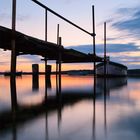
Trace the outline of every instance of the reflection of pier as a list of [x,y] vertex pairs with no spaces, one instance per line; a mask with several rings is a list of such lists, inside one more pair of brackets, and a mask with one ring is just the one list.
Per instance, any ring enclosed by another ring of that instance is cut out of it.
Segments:
[[[4,127],[10,124],[13,120],[17,122],[15,123],[21,123],[27,120],[29,120],[35,117],[36,117],[43,112],[45,112],[47,109],[47,113],[48,113],[53,110],[58,110],[58,112],[62,112],[60,110],[66,105],[74,104],[75,103],[83,99],[94,99],[94,115],[95,113],[95,99],[99,97],[97,96],[102,96],[103,94],[97,94],[95,93],[93,97],[93,89],[85,91],[84,90],[82,94],[81,91],[80,91],[76,89],[76,90],[72,92],[71,93],[69,89],[67,90],[62,88],[61,90],[58,89],[58,91],[57,96],[47,96],[47,89],[51,87],[46,87],[45,86],[44,100],[38,104],[34,105],[20,105],[20,103],[18,103],[16,87],[16,79],[15,77],[11,77],[11,96],[12,110],[10,111],[5,111],[0,113],[0,120],[1,126],[0,128]],[[61,113],[59,113],[59,120],[61,120]],[[107,91],[108,91],[106,87],[104,88],[104,92]],[[94,86],[94,89],[98,88],[96,87],[98,86]],[[116,88],[118,88],[118,86],[116,83]],[[106,100],[106,96],[105,97],[105,102]],[[51,80],[49,83],[51,84]],[[113,87],[115,88],[115,84]],[[62,92],[59,92],[60,90]],[[98,80],[97,78],[96,80]],[[47,86],[47,84],[45,85]],[[122,85],[123,87],[123,84]],[[121,88],[121,85],[120,86]],[[105,94],[106,95],[106,92]],[[106,105],[106,102],[105,103]],[[106,108],[105,109],[106,111]],[[95,120],[94,121],[95,123]]]

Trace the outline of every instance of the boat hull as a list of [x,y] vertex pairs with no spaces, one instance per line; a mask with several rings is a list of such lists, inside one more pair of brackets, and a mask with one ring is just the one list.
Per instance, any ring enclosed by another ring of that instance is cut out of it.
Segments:
[[[124,67],[120,65],[115,65],[118,63],[107,63],[106,65],[106,76],[111,77],[118,77],[127,76],[127,67],[124,66]],[[97,75],[102,77],[103,76],[105,75],[104,72],[104,64],[100,65],[97,65],[96,72]]]

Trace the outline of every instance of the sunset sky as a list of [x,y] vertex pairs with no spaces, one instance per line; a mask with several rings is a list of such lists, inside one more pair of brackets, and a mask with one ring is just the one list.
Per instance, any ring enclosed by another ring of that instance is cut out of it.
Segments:
[[[140,7],[139,0],[124,0],[126,1],[118,0],[57,0],[38,0],[58,13],[62,15],[75,23],[85,29],[92,33],[92,16],[91,11],[92,5],[95,5],[96,31],[96,47],[98,55],[103,55],[103,24],[106,20],[107,24],[107,51],[112,61],[119,62],[123,64],[128,66],[128,68],[140,68],[140,33]],[[44,14],[44,10],[38,6],[30,0],[17,0],[17,25],[16,30],[31,36],[44,40],[44,29],[45,25]],[[77,49],[77,50],[88,53],[91,53],[92,38],[88,35],[65,22],[59,19],[50,13],[49,12],[48,19],[48,41],[52,42],[56,42],[56,30],[57,24],[60,24],[60,35],[62,38],[62,43],[65,47]],[[11,10],[12,0],[0,0],[0,26],[11,28]],[[32,63],[36,63],[40,64],[40,71],[44,70],[43,62],[40,61],[41,57],[35,56],[25,55],[27,56],[19,56],[17,60],[18,64],[17,70],[30,71]],[[9,70],[10,58],[10,52],[8,51],[4,52],[3,50],[0,50],[0,71]],[[63,69],[91,69],[93,64],[76,64],[72,65],[68,64],[67,65],[63,65]]]

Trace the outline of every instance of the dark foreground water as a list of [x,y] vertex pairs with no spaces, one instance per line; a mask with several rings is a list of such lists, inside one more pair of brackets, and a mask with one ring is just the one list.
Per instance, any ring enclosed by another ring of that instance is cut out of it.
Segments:
[[[10,82],[10,78],[2,76],[0,78],[0,140],[139,140],[140,138],[140,79],[132,78],[124,78],[106,79],[106,93],[104,93],[104,79],[96,79],[96,95],[93,99],[94,84],[92,76],[73,76],[63,75],[62,78],[62,83],[61,96],[58,100],[54,100],[57,91],[56,84],[55,76],[51,76],[51,80],[47,84],[47,88],[45,88],[45,80],[44,76],[40,76],[38,82],[35,78],[33,82],[32,76],[24,76],[16,78],[16,85]],[[54,102],[53,105],[49,102]]]

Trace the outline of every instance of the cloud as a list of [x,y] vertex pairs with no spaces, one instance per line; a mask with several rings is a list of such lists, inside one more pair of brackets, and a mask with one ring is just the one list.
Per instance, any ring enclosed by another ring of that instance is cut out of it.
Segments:
[[[138,46],[132,43],[127,43],[129,44],[107,44],[107,55],[111,56],[110,57],[110,60],[116,62],[121,63],[128,66],[130,68],[139,68],[140,60],[140,50]],[[67,48],[71,48],[85,53],[92,53],[93,47],[92,45],[81,45],[77,46],[71,46]],[[96,45],[96,54],[100,56],[103,56],[104,48],[103,49],[103,44],[100,44]]]
[[113,28],[119,30],[119,31],[127,33],[128,36],[131,37],[135,37],[140,38],[140,6],[136,6],[138,7],[130,8],[119,8],[115,13],[115,14],[114,18],[108,19],[109,22]]
[[43,61],[41,61],[42,56],[41,58],[41,56],[31,55],[22,55],[24,56],[19,56],[18,59],[18,63],[43,63]]
[[138,139],[140,136],[139,129],[140,131],[140,118],[139,120],[140,114],[136,112],[136,113],[134,112],[133,114],[129,115],[128,115],[125,117],[120,118],[113,126],[112,129],[112,131],[117,132],[118,135],[120,133],[123,137],[125,134],[127,140],[130,136],[130,139]]
[[[107,52],[109,53],[113,53],[120,52],[118,53],[123,52],[130,52],[134,51],[139,52],[140,50],[138,47],[140,47],[132,43],[127,43],[129,44],[107,44]],[[92,45],[81,45],[77,46],[71,46],[67,47],[70,48],[86,53],[92,53],[93,47]],[[99,53],[103,53],[104,47],[104,45],[102,44],[97,44],[96,47],[96,52]]]

